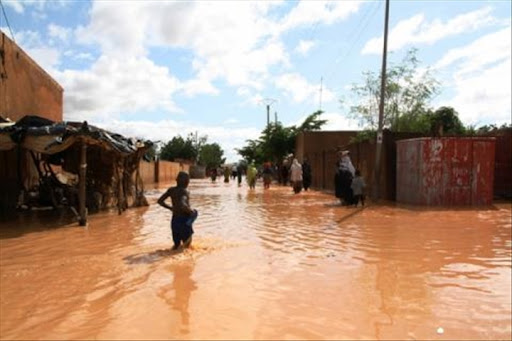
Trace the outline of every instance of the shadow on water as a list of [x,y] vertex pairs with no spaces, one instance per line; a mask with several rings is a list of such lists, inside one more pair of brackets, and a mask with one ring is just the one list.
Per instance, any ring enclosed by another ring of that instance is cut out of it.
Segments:
[[38,232],[72,226],[74,223],[78,226],[77,218],[71,211],[62,209],[63,210],[52,210],[30,211],[19,212],[14,216],[9,217],[9,219],[0,219],[0,239],[16,238],[28,233]]
[[123,258],[124,262],[128,264],[151,264],[161,260],[168,257],[172,257],[177,255],[183,253],[184,249],[180,247],[179,249],[173,250],[172,248],[166,249],[159,249],[148,253],[144,253],[132,255]]
[[355,210],[351,212],[344,216],[336,222],[339,223],[343,222],[345,221],[356,215],[364,210],[365,207],[362,207],[358,208],[352,208]]

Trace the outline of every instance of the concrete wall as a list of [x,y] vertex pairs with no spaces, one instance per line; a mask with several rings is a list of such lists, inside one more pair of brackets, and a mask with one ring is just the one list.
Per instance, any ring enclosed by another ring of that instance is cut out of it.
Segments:
[[61,86],[33,60],[18,46],[2,32],[0,34],[0,115],[15,121],[26,115],[36,115],[56,121],[62,121],[63,115],[63,90]]

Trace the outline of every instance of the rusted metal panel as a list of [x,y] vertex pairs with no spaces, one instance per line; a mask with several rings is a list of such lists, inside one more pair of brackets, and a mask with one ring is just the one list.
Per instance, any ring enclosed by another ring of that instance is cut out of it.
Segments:
[[493,191],[495,142],[494,138],[421,138],[397,141],[397,201],[404,203],[438,206],[487,205],[492,204]]
[[493,195],[495,148],[495,144],[484,141],[474,141],[473,146],[473,173],[472,196],[472,203],[478,205],[486,205],[492,203]]

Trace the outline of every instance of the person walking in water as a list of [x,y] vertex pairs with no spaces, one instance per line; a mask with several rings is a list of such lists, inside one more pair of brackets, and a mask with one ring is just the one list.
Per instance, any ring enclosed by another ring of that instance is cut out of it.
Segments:
[[292,166],[291,164],[290,171],[290,180],[292,184],[294,193],[297,194],[302,190],[302,179],[303,181],[302,167],[298,161],[297,159],[293,159]]
[[236,169],[237,169],[237,180],[238,186],[241,186],[242,178],[243,168],[241,164],[242,163],[239,163]]
[[224,183],[229,183],[230,172],[229,167],[226,166],[224,169]]
[[335,188],[335,194],[340,200],[343,205],[351,205],[353,202],[353,194],[351,186],[353,178],[355,174],[355,169],[350,159],[349,151],[341,151],[338,155],[340,156],[340,160],[336,163]]
[[353,203],[356,208],[359,202],[360,201],[363,207],[365,204],[365,200],[364,189],[366,185],[363,178],[362,178],[360,170],[356,170],[354,180],[353,178],[351,186],[353,193]]
[[247,172],[246,179],[248,183],[250,189],[255,189],[256,180],[257,174],[257,170],[253,163],[251,163],[248,167]]
[[311,185],[312,179],[312,173],[311,166],[309,162],[308,158],[304,158],[304,161],[302,165],[303,181],[303,186],[305,191],[307,191]]
[[[191,208],[189,202],[189,192],[187,188],[189,184],[190,178],[188,174],[184,172],[179,172],[176,181],[177,182],[176,186],[170,187],[158,200],[159,205],[172,211],[172,217],[171,224],[172,236],[174,244],[172,248],[174,250],[178,249],[182,241],[184,247],[188,248],[192,241],[192,235],[194,232],[192,226],[198,215],[197,210]],[[171,196],[172,206],[170,206],[164,201]]]
[[272,173],[271,166],[270,162],[266,162],[264,165],[263,173],[264,189],[269,189],[270,187],[272,177]]

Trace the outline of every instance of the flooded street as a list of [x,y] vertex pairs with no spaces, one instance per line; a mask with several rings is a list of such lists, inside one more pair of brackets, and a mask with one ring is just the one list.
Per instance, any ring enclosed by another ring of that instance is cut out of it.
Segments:
[[423,339],[511,339],[511,203],[497,204],[487,209],[447,210],[392,206],[370,206],[364,209],[340,207],[333,196],[318,192],[304,192],[294,196],[291,188],[274,185],[265,192],[260,181],[253,192],[244,182],[241,188],[233,182],[193,180],[190,187],[192,206],[199,211],[192,248],[181,252],[171,251],[170,212],[155,204],[164,187],[147,191],[150,207],[126,210],[120,217],[116,212],[91,215],[86,229],[72,222],[50,223],[43,211],[40,218],[26,218],[13,223],[0,223],[0,339]]

